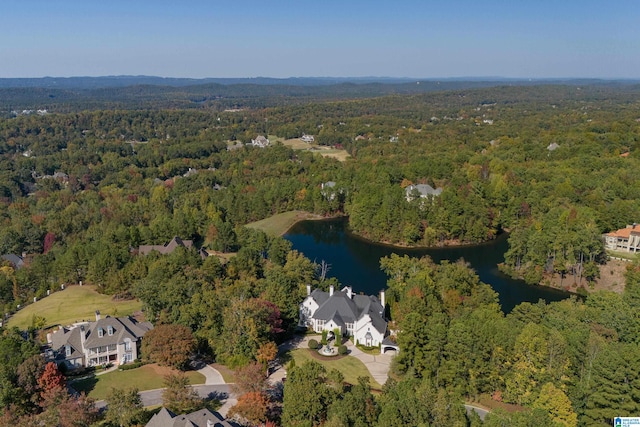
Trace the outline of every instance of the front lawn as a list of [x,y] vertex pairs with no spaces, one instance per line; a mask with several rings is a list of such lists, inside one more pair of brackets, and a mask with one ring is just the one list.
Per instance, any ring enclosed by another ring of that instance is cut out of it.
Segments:
[[[163,388],[164,376],[178,371],[167,367],[161,367],[155,364],[149,364],[136,369],[120,371],[118,370],[97,376],[93,376],[80,380],[72,382],[71,386],[79,392],[84,392],[90,397],[100,400],[105,399],[111,388],[121,389],[135,386],[141,391]],[[203,375],[195,371],[187,371],[186,373],[191,385],[204,384],[206,379]]]
[[290,352],[295,361],[296,366],[301,366],[305,361],[313,360],[324,366],[326,370],[336,369],[343,374],[345,382],[352,384],[357,384],[357,378],[362,376],[369,377],[371,387],[375,389],[381,389],[381,385],[375,381],[364,364],[358,358],[347,356],[343,357],[337,356],[337,358],[331,357],[321,357],[319,354],[316,359],[309,349],[297,349]]

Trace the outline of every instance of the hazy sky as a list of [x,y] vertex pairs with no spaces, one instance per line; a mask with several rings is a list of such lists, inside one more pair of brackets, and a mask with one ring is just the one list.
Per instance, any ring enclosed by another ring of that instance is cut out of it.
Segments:
[[636,0],[484,0],[405,0],[390,1],[330,0],[299,1],[279,0],[182,0],[3,0],[0,5],[0,77],[147,75],[171,77],[244,77],[337,76],[456,77],[467,76],[640,78],[640,2]]

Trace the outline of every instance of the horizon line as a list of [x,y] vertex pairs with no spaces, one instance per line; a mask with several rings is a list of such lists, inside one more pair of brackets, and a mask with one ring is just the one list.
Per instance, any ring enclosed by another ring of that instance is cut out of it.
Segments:
[[640,77],[590,77],[582,76],[560,77],[518,77],[487,75],[478,75],[439,77],[383,76],[377,76],[373,75],[363,76],[294,76],[283,77],[261,76],[223,77],[184,77],[153,75],[139,74],[107,74],[105,75],[80,75],[58,76],[47,75],[43,76],[0,77],[3,80],[32,79],[61,79],[84,78],[147,78],[170,79],[199,80],[224,79],[230,80],[233,79],[268,79],[277,80],[300,79],[392,79],[414,81],[462,80],[477,80],[481,79],[498,80],[515,80],[528,81],[551,80],[600,80],[604,81],[629,80],[640,80]]

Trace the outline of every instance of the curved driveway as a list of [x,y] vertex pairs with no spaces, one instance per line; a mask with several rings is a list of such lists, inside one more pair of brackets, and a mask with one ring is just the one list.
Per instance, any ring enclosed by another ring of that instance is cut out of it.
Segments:
[[[366,354],[353,345],[350,340],[344,343],[349,350],[349,356],[355,357],[363,363],[375,381],[382,385],[384,385],[388,378],[388,374],[390,367],[391,361],[395,353],[374,355]],[[308,340],[313,339],[319,340],[320,336],[306,335],[295,338],[280,345],[280,351],[286,351],[298,348],[308,348]],[[281,366],[269,376],[272,382],[279,381],[286,375],[285,367]]]

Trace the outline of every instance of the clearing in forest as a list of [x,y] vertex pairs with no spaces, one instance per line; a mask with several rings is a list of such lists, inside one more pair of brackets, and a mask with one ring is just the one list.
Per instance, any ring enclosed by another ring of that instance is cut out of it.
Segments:
[[298,138],[290,139],[284,139],[270,135],[269,138],[272,143],[279,142],[296,150],[303,150],[319,154],[325,157],[331,157],[343,162],[344,161],[351,156],[343,149],[337,149],[332,147],[311,143],[307,143]]
[[290,211],[285,213],[276,214],[268,218],[247,224],[247,227],[260,230],[271,236],[283,236],[297,221],[322,218],[320,216],[304,211]]
[[94,286],[82,285],[67,286],[64,290],[54,292],[50,295],[33,303],[28,305],[13,315],[8,322],[10,326],[16,326],[24,330],[30,326],[34,315],[45,317],[47,327],[58,325],[67,325],[84,320],[90,321],[95,320],[95,313],[98,309],[103,316],[108,315],[115,317],[130,315],[135,312],[141,310],[142,304],[139,300],[114,300],[112,296],[97,293]]

